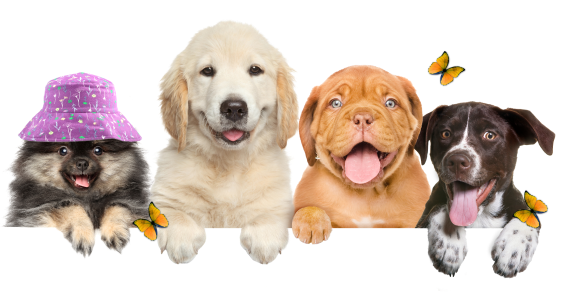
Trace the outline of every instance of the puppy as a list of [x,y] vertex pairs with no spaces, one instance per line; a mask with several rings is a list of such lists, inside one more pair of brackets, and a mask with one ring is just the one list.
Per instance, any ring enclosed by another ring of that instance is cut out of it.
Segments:
[[470,102],[446,106],[441,106],[424,116],[422,129],[415,147],[421,156],[421,162],[425,164],[429,141],[431,141],[430,158],[439,177],[417,226],[427,228],[429,233],[429,255],[436,269],[451,276],[457,272],[467,253],[465,227],[504,228],[493,246],[492,255],[494,272],[505,277],[512,277],[525,270],[532,258],[538,242],[539,229],[533,229],[512,216],[517,210],[528,209],[522,195],[512,182],[519,146],[538,143],[546,154],[552,155],[555,134],[546,127],[528,110],[510,109],[502,109],[485,103]]
[[233,22],[221,22],[196,34],[185,50],[178,55],[162,81],[161,108],[164,125],[172,137],[168,147],[161,152],[158,162],[158,169],[152,191],[155,203],[169,221],[170,226],[159,231],[158,242],[162,251],[166,250],[170,259],[176,263],[188,263],[194,258],[205,241],[205,227],[242,227],[240,242],[252,259],[260,263],[271,263],[286,245],[293,210],[287,157],[282,150],[297,128],[297,102],[293,87],[291,71],[282,55],[273,47],[251,26]]
[[102,239],[109,248],[121,252],[129,240],[129,228],[134,220],[147,215],[148,189],[147,179],[148,167],[135,143],[108,139],[109,140],[66,142],[43,142],[25,141],[12,168],[15,178],[10,187],[12,198],[6,226],[37,227],[57,227],[71,243],[74,249],[85,256],[91,254],[94,245],[96,228],[100,230]]
[[393,75],[375,66],[352,66],[336,72],[321,85],[313,89],[301,115],[299,126],[301,140],[309,165],[296,189],[294,200],[296,213],[293,220],[293,231],[295,236],[305,243],[319,243],[329,238],[332,227],[414,227],[430,194],[430,187],[417,157],[414,153],[414,147],[422,122],[421,104],[411,83],[405,78]]

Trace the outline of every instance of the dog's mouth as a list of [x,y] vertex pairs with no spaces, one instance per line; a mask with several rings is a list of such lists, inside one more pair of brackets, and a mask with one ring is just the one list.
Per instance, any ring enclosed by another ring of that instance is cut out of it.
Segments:
[[236,129],[231,129],[226,131],[220,132],[214,131],[215,135],[215,137],[230,145],[237,145],[246,140],[250,137],[250,132],[240,130]]
[[460,181],[456,181],[446,184],[447,192],[450,202],[449,201],[450,206],[449,215],[452,223],[458,226],[467,226],[472,224],[477,218],[479,206],[486,200],[489,195],[493,193],[497,182],[496,177],[479,186],[473,186]]
[[398,151],[390,152],[384,152],[377,150],[372,144],[365,142],[361,142],[352,148],[352,149],[345,157],[338,157],[331,153],[332,157],[337,164],[341,166],[343,178],[348,179],[355,184],[365,184],[379,180],[383,178],[384,168],[392,162]]
[[94,182],[97,179],[98,173],[91,174],[89,175],[85,174],[77,175],[68,174],[63,172],[64,173],[62,173],[66,180],[75,188],[79,190],[87,190]]

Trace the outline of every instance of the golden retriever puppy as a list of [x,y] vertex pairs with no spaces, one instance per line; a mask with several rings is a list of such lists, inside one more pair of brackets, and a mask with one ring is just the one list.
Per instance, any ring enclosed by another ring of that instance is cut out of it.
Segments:
[[294,202],[296,213],[293,219],[293,233],[304,243],[319,243],[328,238],[333,227],[415,227],[430,194],[430,187],[419,160],[415,155],[414,148],[422,123],[422,111],[421,104],[411,83],[405,78],[393,75],[375,66],[352,66],[336,72],[321,85],[313,89],[301,115],[299,126],[301,140],[309,165],[296,189]]
[[287,140],[296,133],[298,108],[291,71],[282,55],[252,26],[233,22],[221,22],[197,33],[186,48],[176,57],[161,84],[161,113],[166,129],[172,137],[168,147],[161,152],[158,162],[158,169],[152,190],[154,203],[169,220],[169,226],[159,231],[158,243],[162,251],[166,250],[170,259],[176,263],[188,263],[194,258],[205,241],[205,227],[242,227],[240,239],[242,246],[253,260],[262,263],[271,263],[286,245],[293,212],[292,195],[290,184],[288,160],[283,150]]

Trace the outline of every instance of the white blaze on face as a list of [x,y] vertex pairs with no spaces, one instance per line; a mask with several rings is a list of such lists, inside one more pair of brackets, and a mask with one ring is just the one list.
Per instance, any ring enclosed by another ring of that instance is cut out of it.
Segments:
[[458,151],[463,151],[467,153],[471,160],[473,164],[470,174],[472,178],[476,178],[478,175],[481,168],[481,159],[479,155],[475,150],[469,143],[468,138],[468,132],[470,121],[471,106],[469,108],[467,117],[467,121],[462,140],[456,145],[451,148],[445,155],[444,159],[447,159],[453,152]]

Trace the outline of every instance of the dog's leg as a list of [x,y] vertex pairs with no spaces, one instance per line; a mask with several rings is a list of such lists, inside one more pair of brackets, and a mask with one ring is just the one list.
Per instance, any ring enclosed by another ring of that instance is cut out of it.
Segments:
[[453,277],[461,265],[467,253],[466,232],[464,227],[459,227],[452,224],[447,213],[446,205],[435,207],[429,215],[428,234],[429,243],[428,254],[433,263],[434,267],[439,271]]
[[269,214],[256,217],[252,222],[242,227],[240,239],[241,245],[247,252],[252,259],[262,264],[267,264],[275,259],[288,242],[288,224],[278,216]]
[[527,225],[514,217],[504,228],[495,242],[491,253],[494,261],[493,270],[498,274],[505,277],[515,277],[517,273],[525,270],[531,261],[538,244],[539,233],[539,229],[535,229]]
[[292,229],[294,236],[304,243],[308,244],[310,243],[317,244],[328,239],[332,230],[330,218],[324,210],[317,207],[310,206],[302,208],[295,213],[292,224]]
[[105,209],[101,221],[100,230],[102,239],[108,248],[116,250],[120,253],[129,241],[130,235],[129,228],[133,221],[133,216],[129,210],[120,206],[112,206]]
[[197,224],[195,220],[184,212],[178,210],[167,208],[161,208],[161,213],[165,215],[169,222],[169,226],[166,228],[158,228],[158,242],[161,252],[167,251],[169,258],[175,263],[187,263],[193,260],[204,243],[205,243],[206,237],[204,228]]
[[91,254],[95,240],[95,232],[94,227],[86,211],[81,206],[75,205],[71,205],[52,210],[46,217],[44,225],[50,227],[55,227],[63,233],[66,239],[68,239],[71,243],[73,248],[79,253],[85,256]]

